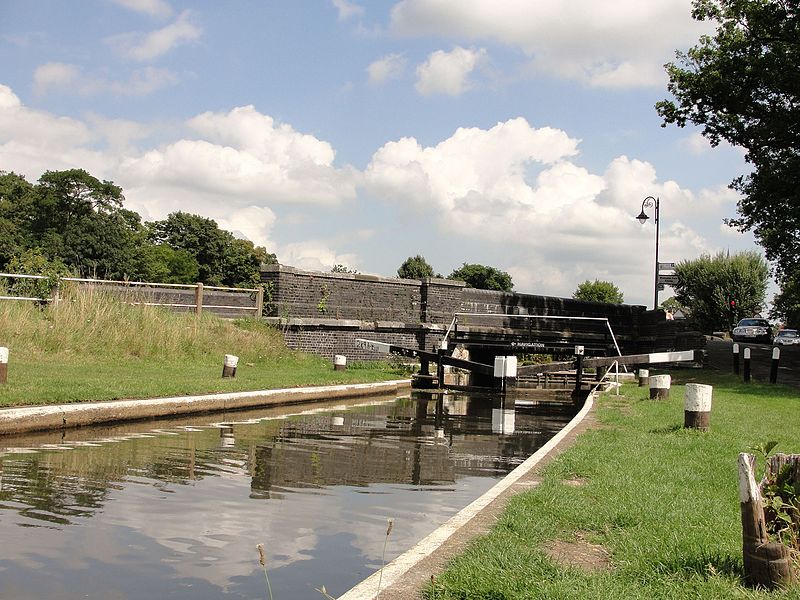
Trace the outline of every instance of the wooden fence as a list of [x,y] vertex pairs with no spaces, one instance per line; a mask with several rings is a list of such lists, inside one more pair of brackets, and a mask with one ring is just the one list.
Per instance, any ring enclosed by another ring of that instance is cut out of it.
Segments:
[[[59,293],[65,283],[70,283],[91,289],[121,296],[130,304],[154,306],[161,306],[175,311],[201,313],[205,311],[226,318],[235,318],[244,316],[261,317],[264,297],[264,288],[236,288],[208,286],[201,283],[193,284],[173,284],[146,282],[120,281],[62,277],[53,282],[51,295],[45,297],[44,293],[24,294],[5,294],[9,290],[13,291],[20,288],[25,292],[25,287],[16,283],[8,285],[9,280],[34,280],[52,281],[48,276],[0,273],[0,301],[30,301],[43,303],[58,302],[60,298]],[[37,286],[31,286],[28,291],[35,290]]]

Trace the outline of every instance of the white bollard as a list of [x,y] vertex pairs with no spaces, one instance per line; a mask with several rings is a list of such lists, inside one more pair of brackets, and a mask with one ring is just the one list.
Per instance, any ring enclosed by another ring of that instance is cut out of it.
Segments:
[[235,377],[238,363],[238,357],[234,355],[230,355],[226,354],[224,358],[224,362],[222,376],[224,378]]
[[640,368],[638,372],[638,383],[639,387],[647,387],[649,384],[649,370]]
[[693,383],[688,383],[685,387],[685,416],[684,427],[706,431],[710,430],[710,416],[712,403],[713,387],[709,385]]
[[335,355],[333,360],[334,370],[337,371],[346,370],[346,366],[347,360],[344,355]]
[[649,377],[649,387],[650,393],[649,395],[650,399],[655,399],[660,400],[669,398],[669,392],[671,383],[671,379],[670,375],[654,375]]
[[7,374],[9,355],[9,349],[6,347],[0,347],[0,384],[4,384],[7,383]]

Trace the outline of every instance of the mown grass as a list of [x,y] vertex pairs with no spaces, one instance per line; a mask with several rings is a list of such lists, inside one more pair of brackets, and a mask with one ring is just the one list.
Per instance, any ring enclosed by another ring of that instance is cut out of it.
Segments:
[[[279,332],[269,325],[253,320],[227,321],[210,315],[176,314],[157,307],[131,306],[97,292],[72,290],[65,293],[62,301],[52,306],[38,307],[30,303],[0,302],[0,345],[9,347],[8,383],[0,386],[0,406],[6,406],[152,397],[301,386],[376,381],[399,378],[401,374],[386,364],[353,364],[345,371],[334,371],[329,360],[288,350]],[[221,378],[224,353],[238,355],[239,362],[236,378]]]
[[[491,533],[477,540],[426,590],[427,598],[500,600],[543,598],[665,598],[800,598],[800,586],[788,591],[765,592],[741,586],[742,561],[736,461],[738,453],[762,441],[777,440],[779,451],[800,453],[800,397],[795,389],[759,384],[745,385],[717,372],[705,370],[675,372],[669,401],[649,401],[646,388],[624,385],[621,397],[606,395],[599,400],[596,416],[599,425],[580,436],[577,443],[544,470],[541,486],[513,498]],[[612,567],[591,573],[552,561],[542,549],[553,540],[572,542],[579,538],[602,546],[609,554]],[[690,381],[715,385],[710,433],[683,430],[683,383]],[[585,482],[578,487],[564,483],[577,478]]]

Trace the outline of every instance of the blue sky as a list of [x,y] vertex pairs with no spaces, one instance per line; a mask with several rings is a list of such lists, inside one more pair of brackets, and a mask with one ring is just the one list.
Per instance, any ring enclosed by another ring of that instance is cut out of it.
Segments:
[[675,261],[721,250],[757,249],[751,236],[726,227],[723,219],[734,216],[737,197],[726,185],[748,169],[738,148],[708,146],[696,129],[661,128],[653,104],[667,95],[663,64],[710,29],[691,20],[689,0],[393,0],[389,1],[305,0],[301,2],[136,0],[0,0],[3,18],[0,22],[0,170],[20,172],[33,182],[46,170],[80,167],[123,186],[127,206],[152,221],[179,209],[200,214],[276,253],[282,263],[323,272],[340,263],[365,273],[393,276],[405,257],[420,253],[444,276],[465,262],[487,263],[512,273],[517,291],[569,297],[582,280],[599,278],[616,282],[628,303],[652,304],[654,229],[633,219],[648,194],[661,198],[661,261]]

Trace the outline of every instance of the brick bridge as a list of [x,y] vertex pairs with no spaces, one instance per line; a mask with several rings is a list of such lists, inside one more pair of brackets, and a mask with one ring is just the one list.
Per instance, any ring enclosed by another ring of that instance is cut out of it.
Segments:
[[[594,354],[616,353],[607,328],[609,324],[623,355],[665,350],[693,348],[702,346],[702,337],[692,332],[680,332],[678,322],[666,320],[663,311],[649,311],[638,305],[613,305],[546,296],[469,289],[463,282],[440,279],[409,280],[354,274],[308,272],[281,265],[263,267],[261,278],[265,285],[266,319],[281,327],[288,347],[330,357],[341,353],[351,360],[372,360],[385,357],[360,348],[355,339],[364,338],[424,350],[432,350],[439,345],[457,313],[463,313],[458,320],[457,333],[462,341],[470,339],[489,353],[499,339],[514,340],[520,352],[532,353],[579,344],[592,348]],[[564,320],[552,317],[578,317],[591,319]]]

